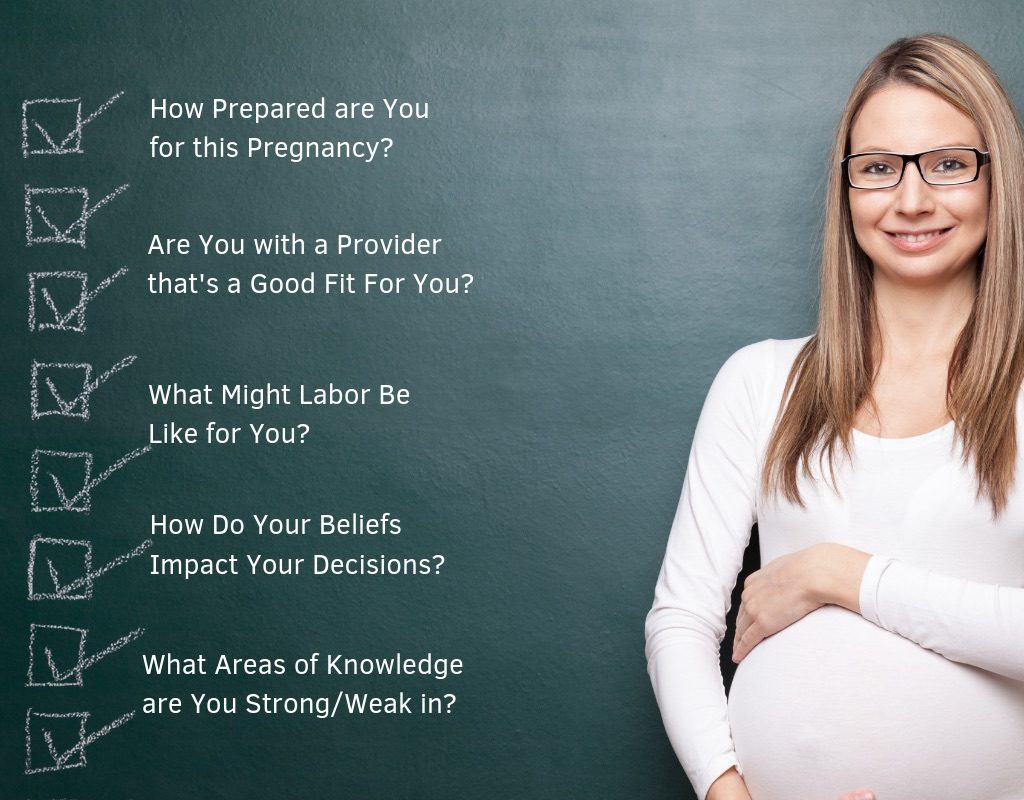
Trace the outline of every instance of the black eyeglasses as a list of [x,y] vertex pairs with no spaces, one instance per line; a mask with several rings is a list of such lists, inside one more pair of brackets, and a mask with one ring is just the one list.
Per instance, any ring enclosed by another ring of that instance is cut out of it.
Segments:
[[976,181],[980,173],[980,167],[991,161],[990,154],[974,148],[948,147],[927,151],[913,155],[881,152],[856,153],[846,156],[841,162],[848,185],[852,188],[865,189],[883,189],[895,187],[902,180],[908,161],[915,164],[923,180],[930,185],[941,186],[959,185]]

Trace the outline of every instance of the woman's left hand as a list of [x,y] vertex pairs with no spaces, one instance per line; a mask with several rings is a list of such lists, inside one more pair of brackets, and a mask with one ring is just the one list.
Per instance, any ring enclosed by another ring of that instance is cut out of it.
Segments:
[[733,649],[733,661],[738,663],[762,640],[782,630],[823,605],[836,604],[859,613],[858,597],[860,584],[870,554],[835,543],[820,543],[777,558],[749,576],[744,583]]

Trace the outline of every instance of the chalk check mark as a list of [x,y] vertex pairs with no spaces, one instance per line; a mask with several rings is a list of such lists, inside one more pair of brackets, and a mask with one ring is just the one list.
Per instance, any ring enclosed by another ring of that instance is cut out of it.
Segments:
[[117,718],[103,727],[80,739],[76,745],[62,753],[56,748],[51,731],[44,729],[41,734],[54,764],[51,769],[59,770],[65,768],[74,755],[84,756],[85,748],[96,741],[132,719],[135,715],[136,711],[131,711]]
[[[76,494],[68,496],[58,477],[51,472],[45,473],[50,477],[58,497],[60,505],[60,509],[44,509],[49,510],[80,511],[88,509],[88,500],[91,490],[127,464],[152,449],[152,445],[146,445],[123,456],[109,466],[96,478],[88,480]],[[76,505],[82,500],[86,500],[84,507]]]
[[50,377],[46,376],[45,383],[50,392],[62,415],[69,416],[75,413],[76,408],[81,408],[87,418],[87,402],[91,394],[116,373],[130,366],[138,358],[132,354],[116,363],[94,380],[85,384],[81,392],[71,400],[65,400],[60,393]]
[[49,647],[43,648],[47,663],[55,683],[64,683],[88,669],[107,656],[126,646],[144,635],[145,629],[139,628],[119,638],[106,647],[94,654],[78,661],[74,667],[66,671],[61,671],[54,660],[53,655]]
[[[81,103],[77,100],[69,101],[26,101],[23,108],[23,153],[26,158],[31,154],[62,154],[80,152],[80,141],[83,128],[92,122],[124,95],[123,90],[109,98],[88,116],[83,119],[79,118],[73,128],[59,141],[35,118],[31,120],[32,126],[49,145],[50,150],[33,150],[29,148],[27,137],[28,119],[28,106],[34,104],[75,103],[76,113],[80,114]],[[68,145],[77,140],[75,149],[68,150]]]
[[141,544],[129,551],[117,557],[98,569],[89,571],[84,575],[62,586],[60,575],[50,559],[46,559],[48,571],[54,587],[54,595],[59,599],[63,599],[85,586],[91,588],[93,581],[107,572],[140,555],[148,549],[153,546],[153,540],[145,540]]
[[[36,204],[34,209],[40,218],[53,234],[53,241],[83,244],[84,240],[84,227],[93,214],[127,189],[130,185],[125,183],[90,207],[84,206],[78,219],[66,228],[62,228],[53,223],[40,205]],[[83,228],[83,234],[80,234],[81,238],[75,238],[70,235],[78,228]],[[25,190],[31,192],[30,186]]]
[[84,313],[89,303],[114,282],[129,271],[126,266],[99,282],[95,288],[82,294],[80,300],[70,311],[63,313],[59,310],[51,295],[46,287],[41,287],[40,294],[53,315],[54,322],[45,326],[60,329],[66,329],[70,321]]
[[[83,120],[79,120],[70,133],[58,142],[36,119],[32,121],[33,126],[50,146],[51,152],[56,154],[65,153],[68,145],[75,139],[82,135],[82,129],[109,108],[123,96],[123,90],[119,92],[101,104],[99,108]],[[26,159],[30,155],[26,150]]]

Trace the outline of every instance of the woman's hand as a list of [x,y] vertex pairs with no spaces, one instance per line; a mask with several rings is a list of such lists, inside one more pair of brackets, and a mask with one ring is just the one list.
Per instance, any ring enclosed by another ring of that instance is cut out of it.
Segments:
[[[744,781],[735,767],[731,767],[712,783],[705,800],[752,800]],[[870,790],[860,789],[845,794],[835,800],[875,800],[875,794]]]
[[859,613],[859,586],[870,554],[838,544],[822,543],[777,558],[749,576],[745,581],[733,649],[733,661],[739,663],[758,643],[826,604],[837,604]]
[[760,641],[787,627],[823,605],[815,599],[812,589],[814,573],[819,567],[816,561],[816,550],[813,546],[777,558],[750,575],[744,582],[733,649],[733,661],[739,663]]

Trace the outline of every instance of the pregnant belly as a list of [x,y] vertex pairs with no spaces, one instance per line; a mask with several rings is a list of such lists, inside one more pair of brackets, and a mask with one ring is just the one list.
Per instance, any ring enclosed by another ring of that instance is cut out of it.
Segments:
[[737,668],[729,698],[729,718],[740,767],[753,800],[832,800],[857,788],[872,788],[880,800],[1017,800],[1024,797],[1024,685],[945,658],[886,631],[844,609],[827,605],[758,645]]

